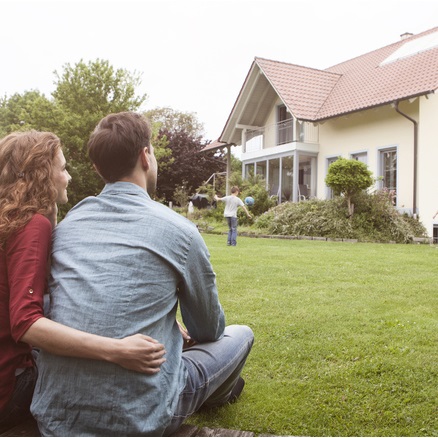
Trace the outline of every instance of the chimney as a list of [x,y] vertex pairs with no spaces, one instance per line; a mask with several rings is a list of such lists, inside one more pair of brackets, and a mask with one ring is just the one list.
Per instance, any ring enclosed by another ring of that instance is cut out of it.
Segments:
[[414,35],[412,34],[414,33],[406,32],[400,35],[402,41],[403,40],[404,40]]

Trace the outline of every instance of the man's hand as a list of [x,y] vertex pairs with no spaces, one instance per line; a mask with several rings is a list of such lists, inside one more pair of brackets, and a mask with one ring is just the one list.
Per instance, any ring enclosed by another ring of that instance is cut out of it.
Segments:
[[177,322],[178,326],[181,334],[183,338],[184,343],[183,344],[183,350],[192,346],[196,344],[196,340],[195,342],[190,336],[187,330],[187,328],[186,330],[178,320]]
[[164,346],[156,340],[148,336],[137,334],[118,340],[117,339],[119,345],[115,352],[112,353],[109,360],[127,369],[147,374],[155,374],[159,372],[161,365],[167,360],[163,357],[166,352]]

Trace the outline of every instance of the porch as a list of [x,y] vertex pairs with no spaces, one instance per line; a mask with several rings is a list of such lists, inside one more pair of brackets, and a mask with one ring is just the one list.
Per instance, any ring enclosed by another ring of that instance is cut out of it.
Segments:
[[268,190],[271,196],[277,196],[279,203],[288,201],[297,202],[311,198],[316,196],[317,158],[319,150],[319,133],[318,126],[291,118],[277,123],[254,129],[242,129],[242,172],[244,177],[251,175],[260,175],[265,179]]

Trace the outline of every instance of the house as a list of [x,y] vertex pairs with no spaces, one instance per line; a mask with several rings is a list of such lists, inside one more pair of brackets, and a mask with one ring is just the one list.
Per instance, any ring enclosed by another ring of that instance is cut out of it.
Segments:
[[438,230],[438,221],[432,219],[438,208],[438,98],[436,93],[438,86],[438,27],[416,35],[405,34],[395,43],[323,70],[255,57],[220,137],[204,149],[242,146],[243,175],[252,173],[263,175],[271,195],[278,195],[279,202],[288,201],[296,202],[313,197],[325,199],[333,195],[324,182],[330,164],[339,157],[353,158],[365,162],[375,177],[382,177],[376,184],[376,189],[385,188],[396,191],[394,201],[398,210],[419,217],[431,235]]

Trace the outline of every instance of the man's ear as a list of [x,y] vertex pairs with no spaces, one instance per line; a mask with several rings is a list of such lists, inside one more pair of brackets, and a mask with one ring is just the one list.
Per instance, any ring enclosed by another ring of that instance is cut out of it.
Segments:
[[148,154],[148,149],[146,146],[140,153],[140,158],[143,169],[147,171],[149,169],[150,165]]

